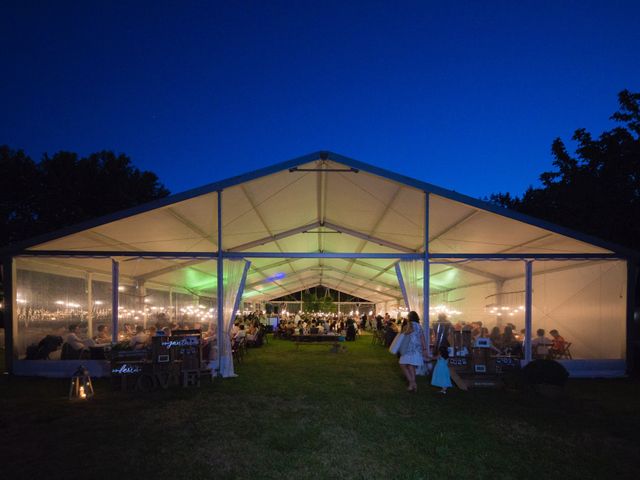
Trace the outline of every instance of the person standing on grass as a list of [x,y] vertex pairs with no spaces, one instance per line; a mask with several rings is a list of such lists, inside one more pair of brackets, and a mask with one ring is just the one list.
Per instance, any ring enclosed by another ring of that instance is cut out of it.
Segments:
[[429,354],[418,314],[414,311],[410,311],[408,315],[406,324],[403,328],[402,333],[409,337],[408,345],[405,350],[400,356],[399,363],[408,383],[407,391],[417,392],[416,375],[416,368],[424,365],[424,357],[428,358]]
[[446,389],[452,386],[448,363],[448,348],[442,345],[439,349],[436,364],[432,376],[431,385],[442,388],[438,393],[446,394]]

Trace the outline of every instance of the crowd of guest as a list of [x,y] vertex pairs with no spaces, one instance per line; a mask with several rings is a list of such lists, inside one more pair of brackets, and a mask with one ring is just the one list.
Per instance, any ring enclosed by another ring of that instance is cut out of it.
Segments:
[[274,333],[278,338],[291,338],[301,335],[331,335],[342,336],[348,341],[354,341],[363,328],[363,323],[362,319],[353,315],[339,314],[301,314],[297,313],[294,315],[286,315],[281,317]]
[[[393,318],[388,312],[383,315],[361,315],[330,313],[305,313],[279,314],[277,323],[273,328],[274,336],[282,338],[293,338],[299,335],[332,335],[343,336],[346,341],[354,340],[364,331],[373,331],[386,346],[390,345],[406,321],[399,315]],[[478,346],[479,342],[485,347],[490,348],[496,353],[523,357],[525,334],[524,329],[518,330],[513,322],[489,328],[479,321],[451,323],[445,314],[441,314],[430,325],[430,342],[432,346],[442,345],[471,348]],[[177,330],[201,330],[205,345],[215,346],[217,338],[216,321],[204,326],[200,323],[158,321],[146,328],[139,324],[124,323],[117,335],[118,343],[134,350],[150,348],[154,336],[168,336]],[[112,345],[112,335],[108,324],[99,324],[93,337],[89,336],[83,324],[70,324],[65,333],[60,333],[64,351],[73,358],[96,348],[103,348]],[[243,342],[255,346],[260,346],[267,329],[267,318],[262,310],[237,315],[230,333],[232,344]],[[549,337],[544,329],[538,329],[532,339],[532,354],[534,358],[556,358],[566,355],[569,344],[556,329],[549,330]]]
[[[433,348],[445,345],[446,347],[455,346],[457,351],[464,351],[467,355],[472,348],[480,346],[491,349],[494,353],[522,357],[524,353],[525,329],[518,330],[514,323],[507,323],[501,326],[493,326],[490,331],[481,321],[466,322],[460,321],[455,323],[450,322],[445,314],[440,314],[436,320],[430,324],[430,343]],[[537,358],[557,358],[566,355],[569,343],[562,337],[557,329],[550,330],[551,338],[547,337],[544,329],[538,329],[532,340],[532,357]],[[376,329],[382,332],[384,345],[388,347],[404,325],[404,320],[391,318],[388,313],[383,316],[376,316]]]

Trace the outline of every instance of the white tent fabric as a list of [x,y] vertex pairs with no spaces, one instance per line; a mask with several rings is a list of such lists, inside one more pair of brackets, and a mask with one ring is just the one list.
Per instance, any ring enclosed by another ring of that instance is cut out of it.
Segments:
[[423,318],[423,312],[422,289],[418,283],[423,277],[423,262],[416,260],[410,260],[408,261],[401,261],[397,263],[396,267],[399,271],[398,279],[403,282],[404,290],[406,294],[405,303],[407,308],[418,313],[422,320],[422,323],[425,324],[427,319]]
[[[426,338],[427,346],[429,343],[428,322],[428,318],[424,318],[423,311],[422,289],[418,282],[423,279],[423,261],[413,260],[408,261],[401,261],[396,264],[396,270],[398,274],[398,280],[403,288],[403,292],[406,294],[405,299],[406,307],[411,311],[417,312],[421,319],[421,323],[424,329],[424,334]],[[427,375],[427,369],[424,364],[416,369],[416,375]]]
[[231,336],[231,332],[234,322],[234,316],[237,297],[241,292],[243,276],[246,261],[242,260],[224,260],[224,267],[225,274],[224,283],[223,322],[222,349],[220,356],[220,376],[227,378],[237,376],[234,371],[232,352]]

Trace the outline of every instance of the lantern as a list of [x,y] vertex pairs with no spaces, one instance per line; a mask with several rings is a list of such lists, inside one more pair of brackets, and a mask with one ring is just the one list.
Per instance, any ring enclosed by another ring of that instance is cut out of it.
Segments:
[[69,395],[70,400],[74,399],[85,400],[93,396],[94,392],[91,379],[87,368],[83,366],[79,366],[78,368],[71,378],[71,382],[70,386]]

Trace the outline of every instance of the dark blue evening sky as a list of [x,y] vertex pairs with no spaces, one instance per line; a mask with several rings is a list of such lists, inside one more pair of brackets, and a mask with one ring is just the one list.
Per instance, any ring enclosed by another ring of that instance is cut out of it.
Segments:
[[139,168],[154,170],[173,193],[324,148],[477,197],[500,191],[521,192],[551,166],[550,144],[555,137],[569,138],[579,126],[597,133],[614,125],[607,119],[617,107],[617,93],[624,88],[640,92],[640,1],[470,1],[466,2],[354,1],[228,1],[223,2],[3,1],[0,6],[0,143],[23,149],[34,158],[63,149],[85,154],[105,148],[128,154]]

